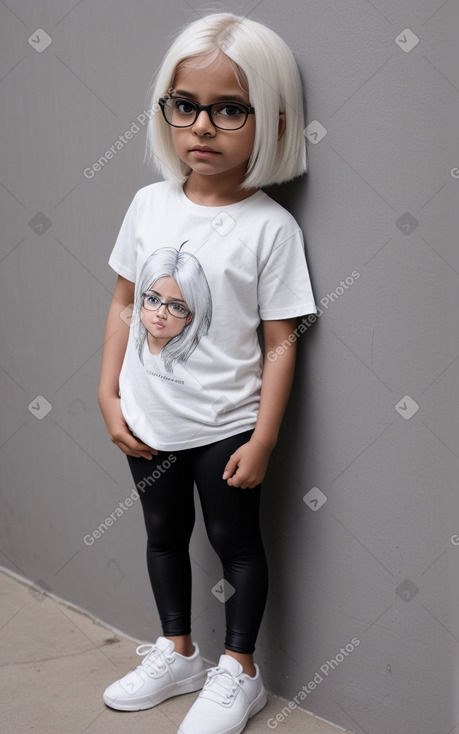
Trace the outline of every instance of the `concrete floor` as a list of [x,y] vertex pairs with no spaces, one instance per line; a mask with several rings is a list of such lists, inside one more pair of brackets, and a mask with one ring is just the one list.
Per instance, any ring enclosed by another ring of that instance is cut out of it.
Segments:
[[[84,734],[131,734],[177,734],[178,727],[198,693],[174,697],[149,710],[137,712],[118,712],[106,707],[102,700],[102,693],[107,686],[137,665],[136,644],[86,615],[37,591],[12,577],[0,572],[0,652],[1,734]],[[337,734],[344,730],[296,708],[275,730],[280,734]],[[249,721],[243,734],[267,733],[274,730],[266,724],[287,704],[285,700],[270,694],[267,706]]]

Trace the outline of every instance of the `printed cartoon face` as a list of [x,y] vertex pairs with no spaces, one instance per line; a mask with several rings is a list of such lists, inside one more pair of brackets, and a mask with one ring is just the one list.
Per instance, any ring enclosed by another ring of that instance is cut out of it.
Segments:
[[204,271],[198,259],[191,253],[183,249],[184,241],[179,249],[172,247],[160,248],[149,255],[141,268],[135,290],[135,303],[141,318],[135,319],[133,336],[140,361],[144,365],[143,352],[147,344],[152,355],[160,354],[166,372],[173,372],[175,363],[185,363],[198,345],[202,337],[207,335],[212,320],[212,297]]
[[228,64],[225,56],[221,55],[210,64],[204,65],[206,61],[205,57],[196,57],[185,62],[175,76],[173,97],[182,98],[178,105],[178,116],[185,119],[187,110],[186,100],[205,105],[221,102],[228,103],[219,109],[217,116],[220,124],[236,127],[235,118],[243,125],[237,129],[222,129],[213,125],[208,113],[201,110],[193,124],[188,127],[172,127],[172,138],[175,149],[180,158],[192,168],[192,175],[224,177],[233,176],[238,182],[242,182],[253,147],[255,134],[255,114],[244,115],[244,109],[251,108],[248,93],[239,84],[234,72]]
[[193,317],[174,278],[167,276],[158,279],[145,291],[142,297],[141,321],[147,331],[147,337],[150,353],[158,354],[165,345],[173,338],[179,335],[191,322]]

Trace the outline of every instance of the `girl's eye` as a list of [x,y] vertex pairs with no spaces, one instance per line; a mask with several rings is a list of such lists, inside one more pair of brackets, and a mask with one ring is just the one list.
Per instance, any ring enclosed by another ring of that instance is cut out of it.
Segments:
[[189,115],[194,113],[196,108],[194,103],[184,99],[181,99],[174,101],[174,108],[179,114],[184,115]]
[[168,305],[172,310],[173,312],[177,314],[182,315],[188,311],[180,304],[176,303],[172,303]]
[[215,114],[224,117],[230,117],[245,116],[245,110],[240,106],[236,104],[232,103],[225,103],[220,106],[215,108]]

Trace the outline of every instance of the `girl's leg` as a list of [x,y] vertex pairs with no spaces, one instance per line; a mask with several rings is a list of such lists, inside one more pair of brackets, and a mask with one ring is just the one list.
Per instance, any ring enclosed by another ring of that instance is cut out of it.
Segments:
[[259,525],[259,509],[261,485],[251,489],[231,488],[222,478],[224,468],[231,454],[241,445],[249,440],[252,432],[250,431],[221,441],[192,450],[193,470],[199,493],[206,527],[210,542],[220,558],[223,566],[224,577],[235,590],[225,603],[226,619],[226,632],[225,645],[227,653],[238,659],[247,673],[252,676],[255,671],[252,657],[266,602],[268,586],[268,570]]
[[[161,452],[150,461],[142,458],[127,457],[142,506],[147,534],[147,567],[164,635],[174,641],[176,653],[186,655],[194,653],[191,638],[191,570],[189,554],[189,542],[195,519],[193,492],[194,481],[187,450],[173,453]],[[172,463],[171,455],[176,459]]]

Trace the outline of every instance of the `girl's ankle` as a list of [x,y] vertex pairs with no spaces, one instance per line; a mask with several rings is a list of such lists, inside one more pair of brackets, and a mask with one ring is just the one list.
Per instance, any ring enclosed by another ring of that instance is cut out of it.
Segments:
[[184,657],[190,657],[195,653],[195,649],[190,637],[186,636],[179,636],[175,637],[166,637],[174,643],[174,651]]

